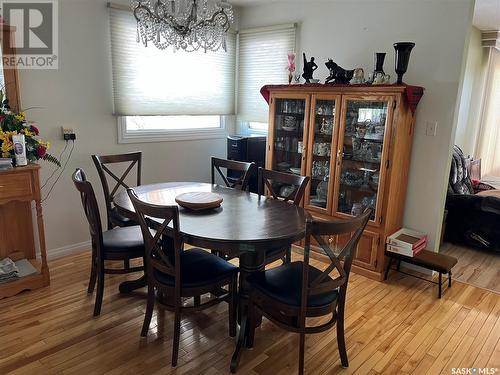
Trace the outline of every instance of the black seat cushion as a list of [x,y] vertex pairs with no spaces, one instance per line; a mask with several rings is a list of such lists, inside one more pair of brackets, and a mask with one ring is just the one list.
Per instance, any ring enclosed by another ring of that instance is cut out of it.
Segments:
[[[287,305],[300,307],[302,288],[302,282],[303,262],[291,262],[275,268],[253,274],[247,279],[251,286],[269,298]],[[339,293],[338,289],[334,289],[328,292],[316,295],[312,295],[308,297],[307,306],[312,307],[323,306],[331,303],[337,299]],[[309,264],[309,273],[308,277],[311,282],[323,272]],[[323,280],[323,282],[333,280],[329,277]]]
[[133,226],[138,224],[134,221],[125,216],[122,215],[119,210],[115,207],[113,207],[110,212],[110,218],[112,223],[120,227]]
[[103,243],[105,252],[114,252],[135,251],[144,252],[144,245],[142,233],[140,227],[136,225],[137,226],[123,227],[119,227],[103,232]]
[[[191,288],[198,287],[224,279],[238,271],[237,267],[221,258],[199,248],[192,248],[181,253],[181,286],[184,288]],[[163,284],[174,287],[174,277],[155,270],[154,273],[156,279]]]

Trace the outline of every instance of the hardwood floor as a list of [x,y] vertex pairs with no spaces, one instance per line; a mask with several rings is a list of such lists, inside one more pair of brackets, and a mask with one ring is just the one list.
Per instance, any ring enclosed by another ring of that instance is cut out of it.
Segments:
[[496,253],[488,251],[456,245],[448,243],[444,243],[440,250],[442,253],[456,257],[458,261],[457,265],[453,268],[453,274],[451,278],[480,288],[484,288],[500,294],[500,253]]
[[[48,288],[26,293],[0,301],[0,374],[227,374],[235,341],[227,336],[227,306],[223,304],[200,313],[186,314],[183,319],[178,368],[170,368],[172,337],[172,313],[155,311],[148,338],[140,339],[140,332],[145,306],[145,292],[141,291],[128,296],[118,295],[118,284],[125,279],[133,279],[134,275],[116,275],[107,278],[101,317],[92,318],[94,296],[86,293],[90,260],[88,253],[54,260],[51,264],[52,284]],[[306,374],[450,374],[453,367],[486,367],[500,368],[500,295],[457,282],[438,301],[434,285],[393,272],[388,283],[376,282],[352,273],[347,297],[346,339],[350,364],[348,369],[341,369],[337,348],[335,329],[322,334],[306,336]],[[280,330],[265,319],[257,331],[255,349],[244,351],[238,374],[262,374],[276,375],[296,373],[298,337]]]

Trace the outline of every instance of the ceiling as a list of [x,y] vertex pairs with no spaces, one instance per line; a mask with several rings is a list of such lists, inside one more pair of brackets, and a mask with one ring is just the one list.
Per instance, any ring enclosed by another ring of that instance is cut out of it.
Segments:
[[474,12],[473,25],[482,30],[500,30],[500,0],[476,0]]

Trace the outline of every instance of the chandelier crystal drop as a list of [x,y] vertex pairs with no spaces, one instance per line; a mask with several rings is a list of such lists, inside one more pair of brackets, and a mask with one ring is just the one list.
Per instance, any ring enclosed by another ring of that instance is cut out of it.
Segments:
[[218,51],[221,47],[227,52],[226,36],[229,29],[234,19],[232,7],[226,0],[133,0],[131,6],[137,22],[137,41],[147,47],[152,42],[160,51],[172,46],[174,51],[181,50],[192,52],[200,49],[206,51]]

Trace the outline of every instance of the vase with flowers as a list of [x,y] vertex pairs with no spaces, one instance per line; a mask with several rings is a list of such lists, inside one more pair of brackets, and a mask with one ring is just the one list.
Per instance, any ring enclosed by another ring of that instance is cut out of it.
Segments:
[[296,69],[295,58],[296,57],[295,53],[288,53],[288,58],[287,69],[289,73],[288,78],[288,83],[291,84],[293,77],[293,73],[294,73]]
[[14,143],[12,137],[16,135],[24,135],[25,140],[26,156],[28,162],[33,163],[39,160],[44,160],[60,167],[61,165],[59,160],[46,151],[50,148],[50,144],[39,137],[39,130],[36,125],[26,120],[25,112],[18,113],[11,111],[7,99],[5,98],[3,90],[0,90],[0,152],[2,158],[11,158],[15,161],[15,154]]

